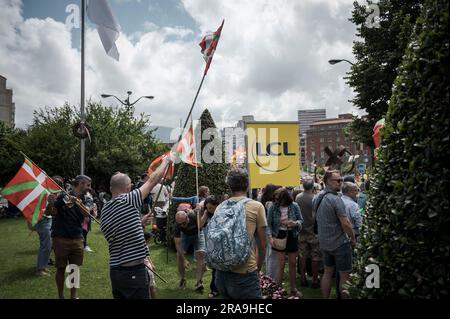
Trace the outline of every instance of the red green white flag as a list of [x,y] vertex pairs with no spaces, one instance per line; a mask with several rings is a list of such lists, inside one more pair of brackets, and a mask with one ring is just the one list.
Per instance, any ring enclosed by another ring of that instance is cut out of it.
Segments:
[[193,127],[192,124],[189,129],[185,133],[182,139],[178,143],[175,148],[175,151],[171,151],[176,155],[179,156],[182,161],[190,165],[194,166],[198,166],[199,164],[196,158],[196,145]]
[[47,204],[47,197],[49,193],[56,193],[61,191],[61,188],[51,179],[36,165],[26,158],[23,164],[16,175],[14,177],[5,187],[1,192],[2,196],[15,205],[18,209],[22,211],[23,215],[32,226],[36,225],[42,218]]
[[199,44],[201,48],[201,52],[206,63],[205,69],[204,71],[204,75],[206,75],[212,61],[213,56],[217,47],[217,46],[221,33],[224,23],[224,19],[221,25],[217,30],[217,31],[213,33],[209,33],[204,36]]
[[[147,171],[147,175],[149,175],[155,171],[162,163],[165,157],[169,156],[170,155],[170,151],[167,152],[153,160],[149,167]],[[170,166],[165,178],[168,180],[169,180],[173,179],[174,173],[174,166],[173,162]]]

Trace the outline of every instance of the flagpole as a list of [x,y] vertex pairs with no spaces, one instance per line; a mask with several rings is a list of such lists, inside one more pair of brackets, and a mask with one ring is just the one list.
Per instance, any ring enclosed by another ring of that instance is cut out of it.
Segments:
[[[184,123],[183,127],[180,133],[177,143],[178,143],[181,141],[183,132],[184,131],[186,127],[190,117],[192,114],[193,109],[197,100],[199,93],[203,84],[205,78],[207,74],[207,71],[206,68],[199,86],[192,104],[186,119]],[[163,180],[165,180],[169,167],[167,167],[164,175]],[[158,193],[157,198],[159,198],[159,195],[161,191],[161,188]],[[221,27],[223,27],[224,21],[223,19]],[[208,61],[211,62],[211,61],[212,60]]]
[[[198,96],[205,78],[206,76],[206,74],[204,74],[201,81],[195,96],[194,100],[192,104],[189,112],[187,117],[185,121],[182,129],[179,135],[177,143],[178,143],[181,141],[183,132],[184,131],[186,127],[193,110],[194,107]],[[166,178],[166,176],[170,167],[170,165],[169,164],[166,168],[166,170],[163,177],[163,182]],[[158,192],[156,199],[158,199],[162,190],[162,187],[161,187]],[[152,213],[154,212],[154,208],[152,208]]]
[[[85,0],[81,0],[82,11],[81,18],[81,94],[80,113],[81,121],[85,121],[85,7]],[[85,168],[85,139],[81,137],[80,144],[80,174],[84,176]]]
[[[186,127],[190,117],[191,117],[193,109],[197,100],[198,96],[203,84],[205,78],[207,74],[207,70],[206,68],[202,78],[197,91],[190,109],[179,136],[178,139],[177,143],[181,142],[183,131],[184,131]],[[169,169],[170,165],[166,167],[166,170],[163,177],[163,180],[165,180]],[[160,194],[162,190],[162,186],[159,190],[156,198],[158,199]],[[220,29],[223,27],[224,21],[223,19]],[[197,186],[197,199],[198,197],[198,184]],[[198,170],[196,166],[196,174],[198,174]],[[154,210],[152,207],[152,214]],[[210,64],[211,60],[209,60]]]
[[206,76],[206,74],[204,74],[201,81],[196,94],[193,102],[189,112],[188,114],[182,130],[178,139],[178,143],[181,140],[182,136],[182,134],[184,130],[185,129],[188,122],[189,118],[191,115],[195,104],[200,91],[204,80]]
[[[169,261],[169,244],[168,246],[169,240],[169,235],[168,228],[167,226],[168,222],[166,222],[166,262],[168,265]],[[166,211],[167,218],[166,216],[166,221],[168,221],[169,217],[168,215],[169,211],[169,209],[167,213]],[[171,204],[171,200],[169,196],[169,208]],[[171,194],[173,194],[173,190],[171,188]]]
[[145,265],[148,270],[149,270],[154,274],[165,283],[166,283],[168,282],[155,271],[150,267],[147,265]]
[[[199,186],[198,171],[197,152],[197,143],[195,144],[194,155],[194,162],[196,163],[195,167],[196,183],[196,192],[198,209],[197,210],[197,220],[198,234],[200,237],[200,211],[199,206],[200,208],[199,191]],[[194,129],[192,115],[191,117],[191,124],[193,132],[194,132]]]
[[[84,212],[90,217],[97,223],[100,225],[100,223],[89,211],[81,202],[81,204],[75,201],[75,204]],[[64,189],[49,176],[48,175],[45,171],[41,169],[41,170],[47,178],[49,178],[54,184],[58,186],[58,187],[64,194],[70,198],[72,196]],[[24,152],[20,151],[19,151],[23,156],[33,164],[33,166],[39,167],[36,163],[27,156]]]

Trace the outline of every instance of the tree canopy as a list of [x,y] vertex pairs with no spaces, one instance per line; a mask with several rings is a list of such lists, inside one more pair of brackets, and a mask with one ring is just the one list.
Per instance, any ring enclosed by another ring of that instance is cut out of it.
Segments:
[[[154,157],[162,154],[168,148],[154,139],[153,130],[149,130],[150,122],[150,116],[142,114],[135,118],[133,107],[114,107],[104,106],[99,103],[89,102],[86,109],[86,119],[91,128],[91,142],[86,138],[86,165],[85,174],[92,178],[94,186],[107,186],[111,175],[116,171],[127,172],[132,178],[145,172],[148,165]],[[66,104],[61,107],[47,107],[36,110],[33,115],[33,121],[27,130],[14,130],[1,125],[0,130],[3,137],[0,142],[4,146],[0,152],[5,153],[5,162],[2,157],[1,171],[2,175],[1,183],[7,183],[23,162],[23,158],[18,151],[22,151],[50,175],[60,175],[68,179],[76,176],[80,171],[80,141],[73,133],[73,127],[79,120],[79,113],[75,107]]]
[[[346,78],[347,82],[354,90],[356,96],[350,101],[358,108],[365,111],[367,115],[361,118],[355,118],[351,126],[351,135],[355,142],[361,142],[373,147],[372,130],[376,122],[385,116],[391,98],[393,85],[398,73],[398,67],[402,60],[410,38],[416,20],[420,12],[422,0],[404,0],[400,1],[380,0],[375,4],[379,7],[380,15],[378,21],[379,25],[367,24],[368,13],[366,11],[366,6],[355,1],[351,20],[357,27],[357,35],[360,39],[354,42],[353,51],[356,61]],[[367,1],[368,5],[374,2]]]

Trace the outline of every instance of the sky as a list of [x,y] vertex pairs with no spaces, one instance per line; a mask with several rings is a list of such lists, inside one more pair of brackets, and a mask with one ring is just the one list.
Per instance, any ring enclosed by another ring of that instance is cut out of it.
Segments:
[[[213,61],[198,98],[193,114],[197,119],[205,108],[209,109],[218,127],[234,126],[243,115],[254,115],[257,121],[297,121],[297,109],[326,108],[328,118],[343,113],[361,114],[349,101],[355,95],[343,78],[350,69],[350,65],[344,62],[334,65],[328,63],[328,59],[343,58],[353,61],[352,46],[356,38],[356,26],[349,21],[353,0],[152,0],[109,0],[113,12],[121,27],[120,37],[116,43],[121,58],[118,62],[106,55],[94,25],[87,21],[86,38],[86,98],[112,106],[118,103],[113,99],[101,99],[100,94],[113,94],[125,100],[127,91],[133,91],[131,101],[143,95],[154,95],[154,100],[141,99],[136,105],[136,114],[145,113],[151,115],[151,125],[176,127],[185,119],[203,75],[204,63],[198,44],[205,33],[216,30],[224,18],[225,23]],[[67,29],[65,22],[70,13],[65,8],[71,4],[80,6],[81,0],[0,0],[0,75],[7,77],[7,87],[13,89],[13,97],[16,107],[16,126],[23,128],[32,123],[33,111],[46,106],[80,105],[80,28]]]

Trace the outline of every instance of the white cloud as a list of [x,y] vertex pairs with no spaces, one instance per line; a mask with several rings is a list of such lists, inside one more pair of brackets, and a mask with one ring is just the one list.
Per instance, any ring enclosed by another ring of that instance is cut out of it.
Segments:
[[[182,5],[198,24],[202,34],[195,34],[195,41],[186,40],[194,31],[180,27],[161,27],[149,21],[144,24],[142,30],[129,35],[121,34],[117,44],[121,57],[118,63],[106,55],[95,30],[89,28],[86,39],[86,96],[99,101],[101,93],[110,93],[125,99],[126,90],[133,90],[132,101],[141,95],[155,95],[155,100],[141,100],[136,106],[137,112],[151,113],[154,125],[176,126],[186,116],[202,76],[204,65],[198,44],[204,32],[216,29],[225,17],[223,33],[213,62],[197,102],[193,117],[198,117],[204,107],[208,106],[218,126],[233,125],[242,115],[253,114],[257,120],[296,120],[298,108],[327,108],[328,116],[334,116],[341,112],[352,112],[352,107],[348,101],[353,94],[342,78],[350,67],[344,63],[332,66],[326,62],[331,58],[352,58],[351,49],[355,28],[348,20],[352,6],[351,1],[313,0],[291,1],[229,1],[183,0]],[[71,47],[70,33],[65,29],[64,24],[50,19],[22,19],[19,0],[0,0],[0,73],[8,78],[8,86],[13,88],[16,105],[16,124],[23,127],[31,122],[32,109],[46,105],[79,104],[80,68],[80,53]],[[112,99],[103,102],[114,104],[116,100]]]

